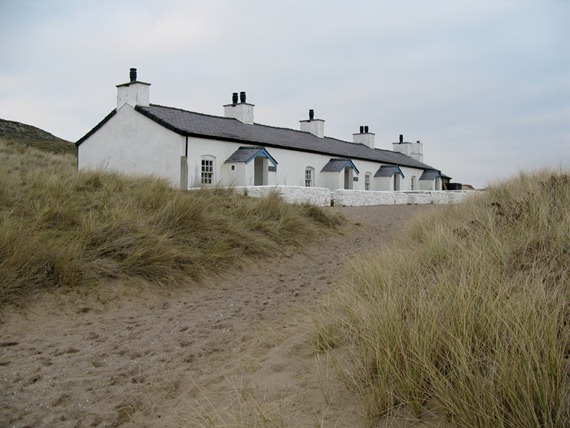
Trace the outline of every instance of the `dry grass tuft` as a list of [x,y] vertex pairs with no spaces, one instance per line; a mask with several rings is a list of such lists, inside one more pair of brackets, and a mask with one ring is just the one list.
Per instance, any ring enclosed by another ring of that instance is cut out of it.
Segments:
[[350,383],[361,393],[372,422],[407,408],[420,420],[433,411],[455,426],[500,427],[565,427],[570,425],[570,280],[568,274],[570,255],[570,177],[568,173],[548,171],[534,174],[522,174],[506,183],[495,186],[483,195],[459,205],[447,207],[414,225],[395,246],[352,265],[350,274],[351,282],[342,286],[315,320],[314,344],[318,350],[340,347],[349,363],[345,374]]
[[88,289],[112,278],[137,278],[165,286],[179,284],[238,266],[248,258],[268,255],[282,250],[284,246],[301,244],[322,230],[339,224],[340,220],[313,207],[287,204],[274,194],[262,199],[250,199],[229,189],[219,189],[184,192],[170,188],[166,181],[146,177],[132,178],[109,172],[76,172],[76,158],[69,155],[60,155],[0,142],[0,305],[8,303],[22,303],[31,292],[60,288]]

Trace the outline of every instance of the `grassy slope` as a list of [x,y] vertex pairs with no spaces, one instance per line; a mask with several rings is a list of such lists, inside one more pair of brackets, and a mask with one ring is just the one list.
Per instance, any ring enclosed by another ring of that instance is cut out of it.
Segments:
[[0,137],[5,143],[23,147],[32,147],[43,151],[60,154],[65,154],[76,155],[77,151],[76,146],[72,143],[55,136],[45,131],[30,125],[8,120],[0,119]]
[[316,319],[316,345],[320,350],[338,346],[348,362],[347,378],[361,393],[372,421],[392,413],[403,406],[420,418],[429,410],[433,410],[457,426],[492,427],[565,427],[570,425],[570,279],[568,273],[570,254],[570,174],[543,172],[531,175],[521,175],[491,189],[484,195],[460,205],[448,207],[415,225],[394,248],[354,264],[350,274],[351,283],[343,285]]
[[141,278],[161,285],[178,284],[231,268],[254,256],[266,256],[280,250],[285,246],[303,243],[324,228],[336,225],[340,220],[315,207],[288,205],[275,195],[262,199],[251,199],[230,190],[223,190],[183,192],[170,188],[165,181],[149,178],[130,178],[116,174],[97,172],[75,172],[75,156],[49,153],[0,141],[0,304],[22,302],[32,292],[60,287],[88,288],[112,278]]

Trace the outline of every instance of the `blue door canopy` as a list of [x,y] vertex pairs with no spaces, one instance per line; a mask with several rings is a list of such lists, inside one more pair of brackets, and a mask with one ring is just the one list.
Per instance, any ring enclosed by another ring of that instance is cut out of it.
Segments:
[[347,159],[331,158],[327,164],[322,168],[321,172],[341,172],[344,168],[348,167],[353,169],[358,175],[360,173],[354,164],[351,159]]
[[242,146],[232,154],[224,163],[248,163],[257,157],[263,157],[267,158],[272,165],[276,167],[278,163],[263,147],[254,147]]
[[406,178],[405,177],[399,166],[397,166],[391,165],[393,166],[382,165],[375,174],[374,177],[391,177],[395,174],[400,174],[402,178]]

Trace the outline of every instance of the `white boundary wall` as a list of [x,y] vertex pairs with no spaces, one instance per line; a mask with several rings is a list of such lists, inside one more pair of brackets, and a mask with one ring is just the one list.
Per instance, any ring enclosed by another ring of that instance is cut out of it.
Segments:
[[290,203],[305,204],[303,203],[319,206],[330,206],[332,193],[328,188],[312,187],[290,186],[275,185],[277,186],[253,186],[235,187],[234,189],[239,192],[242,192],[248,196],[253,197],[264,197],[273,191],[278,193],[284,200]]
[[473,193],[469,191],[403,191],[399,192],[389,191],[369,191],[347,190],[338,189],[332,192],[335,206],[362,206],[385,205],[411,205],[434,204],[446,204],[462,202],[467,196]]
[[318,206],[329,206],[333,204],[337,206],[363,206],[441,204],[460,203],[468,196],[477,193],[476,191],[403,191],[399,192],[389,191],[377,191],[347,190],[339,189],[331,192],[328,188],[274,185],[275,186],[237,186],[232,189],[251,197],[265,197],[271,192],[277,192],[286,202],[301,204],[305,203]]

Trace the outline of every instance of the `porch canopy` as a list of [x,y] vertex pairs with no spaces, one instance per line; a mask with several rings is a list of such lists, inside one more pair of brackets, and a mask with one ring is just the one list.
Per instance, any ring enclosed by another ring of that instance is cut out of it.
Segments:
[[437,178],[441,178],[442,176],[441,172],[436,170],[425,170],[420,177],[419,180],[423,181],[426,180],[433,180]]
[[352,168],[358,175],[360,173],[354,164],[351,159],[343,159],[331,158],[327,164],[322,168],[321,172],[338,172],[342,171],[346,167]]
[[400,174],[404,179],[405,177],[399,166],[394,166],[382,165],[375,174],[374,177],[391,177],[395,174]]
[[262,157],[267,158],[272,165],[276,167],[278,163],[263,147],[253,147],[241,146],[223,163],[238,163],[242,162],[247,164],[254,159],[258,157]]

